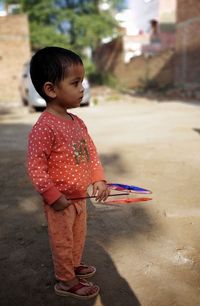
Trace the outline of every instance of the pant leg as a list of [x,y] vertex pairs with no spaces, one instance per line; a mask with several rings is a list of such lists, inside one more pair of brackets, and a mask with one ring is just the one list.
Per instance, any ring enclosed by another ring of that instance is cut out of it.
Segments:
[[74,238],[73,229],[76,223],[77,213],[75,206],[71,205],[67,208],[61,211],[55,211],[52,207],[45,205],[45,211],[47,219],[48,224],[48,228],[49,238],[51,248],[54,267],[55,277],[62,281],[67,281],[71,280],[75,278],[74,267],[73,248],[74,250]]
[[80,265],[81,260],[85,243],[86,233],[86,222],[87,216],[86,205],[86,201],[84,200],[79,202],[78,204],[80,208],[81,208],[74,223],[73,228],[73,238],[74,242],[73,247],[73,252],[74,266],[76,267]]

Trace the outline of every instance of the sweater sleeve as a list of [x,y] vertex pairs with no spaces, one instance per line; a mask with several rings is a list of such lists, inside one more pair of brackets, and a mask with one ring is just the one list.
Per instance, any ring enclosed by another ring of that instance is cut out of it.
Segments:
[[89,134],[88,135],[89,147],[91,159],[91,162],[93,166],[92,169],[92,184],[98,181],[106,181],[106,180],[103,169],[100,159],[99,159],[97,151],[92,139],[91,138]]
[[49,127],[45,125],[40,123],[36,123],[36,125],[32,129],[29,135],[28,143],[27,162],[27,167],[28,173],[36,190],[41,194],[45,202],[50,205],[54,203],[58,199],[63,195],[60,192],[55,186],[50,177],[48,173],[48,160],[50,156],[54,140],[54,136],[53,132]]
[[92,166],[91,177],[92,184],[98,181],[106,181],[106,180],[101,162],[98,155],[97,150],[93,141],[88,132],[87,128],[82,120],[81,119],[81,123],[86,132],[87,140],[88,144],[89,154],[91,161]]

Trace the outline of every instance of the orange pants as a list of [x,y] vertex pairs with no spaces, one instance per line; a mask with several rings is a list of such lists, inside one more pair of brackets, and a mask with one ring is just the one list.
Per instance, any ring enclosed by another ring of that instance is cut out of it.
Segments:
[[55,276],[57,280],[63,281],[67,281],[71,280],[75,277],[74,268],[79,266],[81,259],[85,242],[86,230],[86,201],[84,200],[76,203],[61,211],[55,211],[51,206],[45,205],[45,212],[48,224],[48,228],[49,238],[51,248],[54,267]]

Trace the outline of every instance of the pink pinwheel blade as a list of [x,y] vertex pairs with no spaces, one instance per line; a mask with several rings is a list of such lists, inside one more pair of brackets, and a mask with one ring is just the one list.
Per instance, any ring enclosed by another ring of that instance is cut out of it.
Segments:
[[115,200],[107,201],[103,203],[105,204],[128,204],[140,202],[148,201],[152,200],[152,198],[146,197],[141,197],[137,198],[126,198]]

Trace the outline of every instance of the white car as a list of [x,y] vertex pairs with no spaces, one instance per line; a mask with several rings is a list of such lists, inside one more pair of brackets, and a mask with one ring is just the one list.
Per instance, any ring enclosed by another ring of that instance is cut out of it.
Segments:
[[[43,109],[46,107],[46,103],[44,99],[38,94],[33,85],[30,76],[29,67],[29,63],[26,63],[23,68],[23,71],[19,86],[19,89],[22,102],[24,106],[28,106],[30,111],[34,111],[38,109]],[[89,105],[91,97],[90,92],[90,86],[88,80],[84,77],[83,83],[84,91],[84,95],[80,105],[83,106]]]

